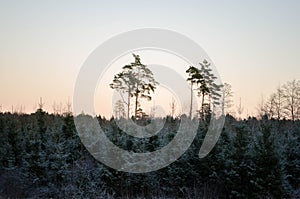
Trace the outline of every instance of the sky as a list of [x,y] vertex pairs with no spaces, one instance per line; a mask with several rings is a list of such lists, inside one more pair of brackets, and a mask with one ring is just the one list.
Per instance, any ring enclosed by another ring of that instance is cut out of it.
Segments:
[[[0,111],[11,111],[12,107],[28,112],[36,111],[38,100],[42,97],[46,111],[53,112],[53,103],[65,105],[68,100],[72,101],[75,82],[80,69],[87,58],[99,45],[114,36],[124,32],[141,28],[159,28],[172,30],[187,36],[199,44],[206,52],[215,65],[223,82],[231,83],[234,94],[234,99],[236,106],[240,98],[247,114],[255,115],[257,105],[262,98],[266,98],[281,84],[300,77],[300,1],[295,0],[281,1],[272,0],[234,1],[130,1],[39,1],[35,0],[19,1],[0,1]],[[107,105],[103,113],[109,116],[111,109]],[[97,104],[110,103],[105,101]]]

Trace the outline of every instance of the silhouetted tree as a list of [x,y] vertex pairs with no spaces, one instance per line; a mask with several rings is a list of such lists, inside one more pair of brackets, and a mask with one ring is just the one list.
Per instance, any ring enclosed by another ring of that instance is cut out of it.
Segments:
[[275,118],[278,120],[280,120],[282,118],[284,109],[284,105],[285,101],[284,100],[283,91],[281,87],[279,86],[276,91],[277,92],[272,93],[269,98],[265,105],[265,110],[266,114],[270,116],[270,118]]
[[212,73],[212,69],[210,67],[210,62],[209,64],[207,60],[204,60],[203,63],[199,63],[201,67],[200,69],[197,68],[193,66],[190,66],[186,72],[187,74],[188,72],[189,78],[186,80],[189,81],[191,85],[191,94],[190,111],[189,115],[191,119],[192,115],[193,97],[193,95],[194,85],[198,86],[194,89],[198,91],[198,95],[201,99],[201,108],[199,112],[200,114],[200,118],[204,119],[204,115],[209,116],[211,111],[212,106],[218,105],[219,103],[218,99],[219,100],[222,95],[221,96],[221,91],[222,85],[217,85],[216,82],[217,77]]
[[172,100],[170,104],[171,112],[170,113],[171,117],[173,117],[174,118],[176,110],[176,102],[174,98],[172,98]]
[[290,81],[283,85],[282,89],[283,93],[283,96],[286,102],[285,107],[286,110],[288,115],[291,119],[293,121],[299,117],[299,115],[297,115],[298,108],[300,105],[300,81],[292,80],[294,81]]
[[[233,95],[232,86],[230,84],[226,83],[224,83],[222,90],[223,93],[222,98],[222,102],[221,100],[222,106],[222,112],[223,116],[225,114],[229,114],[231,113],[230,109],[233,105],[233,101],[232,99]],[[226,109],[226,113],[225,111]]]
[[203,88],[205,92],[209,92],[207,87],[202,87],[206,85],[203,77],[200,73],[200,70],[197,68],[193,66],[191,66],[186,70],[186,74],[187,72],[189,76],[187,80],[188,81],[189,81],[191,86],[190,87],[191,91],[190,102],[190,106],[189,117],[192,118],[193,97],[193,93],[194,87],[193,89],[194,84],[200,85],[200,88]]
[[114,109],[114,114],[116,118],[126,117],[125,116],[125,111],[124,104],[122,100],[118,100],[115,104]]
[[242,106],[242,102],[240,97],[239,104],[236,108],[237,113],[238,115],[238,119],[241,120],[242,119],[242,115],[244,111],[244,107]]
[[[158,83],[155,80],[152,72],[146,65],[142,64],[139,55],[133,54],[135,61],[132,63],[123,67],[123,71],[114,76],[113,83],[110,84],[110,87],[117,90],[120,94],[124,103],[127,104],[127,116],[129,119],[130,113],[130,101],[133,96],[135,98],[135,102],[134,115],[136,119],[139,110],[139,104],[140,106],[139,99],[144,98],[151,101],[151,92],[154,92]],[[124,99],[123,94],[127,92],[127,103]]]
[[220,104],[219,100],[222,95],[221,92],[221,88],[224,86],[216,84],[217,77],[213,73],[211,68],[210,67],[211,64],[206,60],[204,60],[203,63],[199,63],[201,67],[200,72],[204,79],[199,90],[199,94],[203,95],[202,96],[202,113],[203,111],[203,105],[205,104],[204,101],[205,96],[208,96],[208,105],[210,110],[212,107],[213,106],[218,105]]

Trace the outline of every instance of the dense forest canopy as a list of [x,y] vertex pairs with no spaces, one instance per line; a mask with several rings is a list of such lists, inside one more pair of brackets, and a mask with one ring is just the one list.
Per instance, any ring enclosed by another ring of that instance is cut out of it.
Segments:
[[[17,197],[78,198],[133,198],[137,197],[168,198],[261,198],[269,197],[273,198],[292,197],[299,195],[300,177],[300,141],[300,121],[270,119],[265,115],[259,119],[253,117],[243,120],[237,120],[228,114],[220,139],[209,155],[200,160],[198,156],[199,148],[207,130],[208,123],[204,120],[200,121],[197,135],[191,147],[186,151],[182,157],[167,167],[153,172],[141,174],[135,174],[116,171],[98,162],[92,157],[81,143],[74,125],[72,113],[62,115],[45,113],[41,108],[31,114],[22,114],[0,113],[0,196],[13,198]],[[154,151],[164,146],[174,138],[181,118],[166,117],[164,128],[155,136],[141,139],[130,136],[118,128],[115,118],[108,120],[98,115],[97,119],[111,141],[120,147],[129,151],[139,152]],[[149,123],[149,119],[142,119],[138,121],[141,125]]]

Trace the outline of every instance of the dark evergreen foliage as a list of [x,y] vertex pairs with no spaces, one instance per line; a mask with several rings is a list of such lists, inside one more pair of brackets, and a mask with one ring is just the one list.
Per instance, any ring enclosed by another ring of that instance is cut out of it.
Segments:
[[[92,157],[81,143],[76,131],[72,114],[58,115],[49,114],[40,109],[31,115],[25,114],[21,115],[8,113],[0,113],[0,196],[6,198],[150,198],[296,198],[300,188],[300,121],[278,120],[269,120],[266,116],[259,120],[252,118],[242,121],[238,121],[228,115],[220,139],[212,151],[204,159],[199,159],[198,152],[208,127],[206,121],[201,120],[196,138],[188,150],[176,161],[170,165],[157,171],[141,174],[133,174],[116,171],[98,162]],[[98,121],[111,141],[120,147],[130,151],[140,152],[153,151],[157,150],[168,144],[176,134],[180,120],[179,118],[168,117],[163,129],[157,135],[150,138],[139,139],[130,136],[118,128],[114,119],[108,120],[99,116]],[[146,124],[150,121],[146,120],[137,122]]]

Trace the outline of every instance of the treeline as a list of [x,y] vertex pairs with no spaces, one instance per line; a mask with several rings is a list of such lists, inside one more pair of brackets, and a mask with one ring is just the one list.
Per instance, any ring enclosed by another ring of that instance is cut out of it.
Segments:
[[[143,198],[297,198],[300,193],[300,121],[268,119],[265,115],[261,119],[251,118],[239,121],[228,114],[220,139],[212,151],[204,159],[199,159],[198,152],[208,128],[208,123],[204,120],[200,120],[197,136],[189,149],[176,161],[170,165],[157,171],[143,174],[135,174],[116,171],[98,162],[92,157],[81,143],[76,131],[72,114],[58,115],[48,114],[39,108],[34,114],[22,114],[0,113],[0,196],[7,198]],[[163,147],[173,139],[180,123],[180,118],[167,117],[164,127],[157,135],[150,138],[135,138],[128,135],[117,127],[116,119],[106,119],[99,116],[97,119],[111,141],[123,149],[136,152],[153,151]],[[141,125],[145,125],[151,122],[145,118],[137,121]]]

